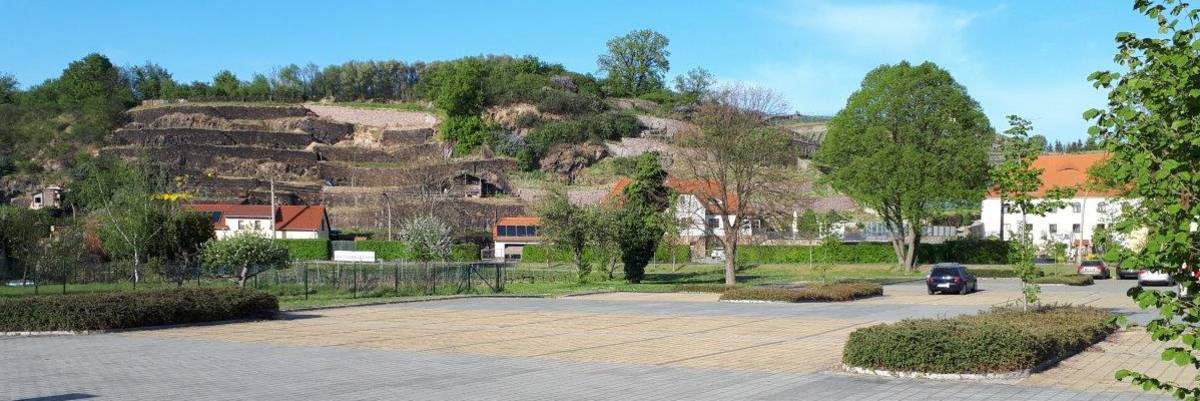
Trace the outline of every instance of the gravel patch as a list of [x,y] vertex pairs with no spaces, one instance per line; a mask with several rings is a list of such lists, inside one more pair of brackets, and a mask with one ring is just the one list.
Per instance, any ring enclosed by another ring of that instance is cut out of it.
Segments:
[[328,118],[337,121],[369,126],[392,128],[432,128],[438,122],[436,117],[432,114],[424,112],[419,112],[379,109],[365,109],[341,106],[310,104],[304,106],[319,116]]

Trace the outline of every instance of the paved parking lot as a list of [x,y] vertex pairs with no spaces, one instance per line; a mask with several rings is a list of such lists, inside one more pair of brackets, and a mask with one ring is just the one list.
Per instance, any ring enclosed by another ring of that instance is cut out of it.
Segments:
[[[1111,379],[1113,370],[1128,366],[1185,380],[1195,373],[1156,361],[1160,348],[1141,333],[1124,333],[1045,372],[1015,383],[971,383],[865,377],[838,373],[842,343],[858,327],[913,317],[932,317],[971,313],[1017,299],[1020,284],[1012,280],[983,280],[979,294],[928,296],[920,283],[888,286],[883,297],[838,304],[758,304],[718,303],[714,294],[604,294],[556,299],[484,298],[348,308],[294,313],[286,320],[185,327],[89,336],[0,339],[0,366],[14,368],[0,376],[0,398],[80,399],[93,396],[105,399],[614,399],[963,399],[1153,399]],[[1089,287],[1045,287],[1046,302],[1067,302],[1134,312],[1124,293],[1132,282],[1111,280]]]

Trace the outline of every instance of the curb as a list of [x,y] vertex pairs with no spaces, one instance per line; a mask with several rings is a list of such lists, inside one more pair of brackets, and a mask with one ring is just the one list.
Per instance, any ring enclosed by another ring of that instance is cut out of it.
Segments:
[[280,315],[293,312],[302,312],[333,309],[338,309],[354,307],[374,306],[394,304],[414,303],[473,298],[546,298],[546,296],[540,295],[453,295],[428,298],[423,298],[403,299],[387,301],[373,302],[354,304],[324,306],[307,308],[291,309],[284,311],[280,311]]
[[1032,374],[1032,369],[999,373],[973,374],[912,372],[908,371],[893,371],[863,368],[846,365],[842,365],[843,369],[850,373],[888,377],[916,379],[948,380],[961,381],[1014,381],[1027,378]]

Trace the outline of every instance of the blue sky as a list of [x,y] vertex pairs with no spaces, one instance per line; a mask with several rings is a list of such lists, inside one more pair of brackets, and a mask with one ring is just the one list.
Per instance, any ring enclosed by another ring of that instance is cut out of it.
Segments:
[[747,82],[771,87],[782,93],[797,112],[829,115],[840,109],[866,72],[883,63],[930,60],[949,70],[983,106],[996,129],[1006,129],[1004,115],[1019,114],[1033,121],[1037,132],[1061,141],[1085,138],[1087,124],[1079,117],[1084,109],[1104,105],[1104,95],[1092,89],[1085,79],[1092,70],[1112,68],[1113,36],[1117,31],[1151,32],[1154,26],[1131,10],[1132,0],[883,1],[817,0],[717,1],[344,1],[145,1],[95,2],[0,0],[7,16],[0,30],[0,72],[12,74],[26,86],[57,76],[67,63],[91,52],[101,52],[121,66],[151,60],[169,69],[178,81],[209,80],[219,69],[230,69],[244,79],[282,64],[314,62],[323,65],[355,59],[437,60],[477,54],[531,54],[581,72],[596,72],[595,60],[609,38],[640,28],[656,29],[670,38],[672,76],[698,66],[711,70],[721,82]]

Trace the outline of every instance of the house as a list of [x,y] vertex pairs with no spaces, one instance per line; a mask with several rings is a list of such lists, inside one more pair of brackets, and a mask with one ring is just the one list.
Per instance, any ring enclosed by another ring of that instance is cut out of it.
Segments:
[[479,174],[463,171],[448,178],[445,182],[442,187],[443,194],[456,197],[461,197],[478,198],[495,196],[504,192],[504,185],[501,179],[494,174],[483,173]]
[[524,245],[537,244],[542,242],[539,231],[540,218],[529,216],[513,216],[498,219],[492,229],[492,238],[494,245],[494,255],[495,259],[512,260],[518,260],[522,259]]
[[[728,209],[737,209],[739,200],[735,194],[722,195],[720,187],[715,182],[700,180],[686,180],[668,177],[664,183],[677,194],[675,205],[673,205],[679,241],[691,245],[694,255],[707,255],[708,241],[714,237],[721,237],[725,235],[725,230],[729,228],[736,216],[722,214],[720,204],[711,203],[712,199],[726,204]],[[762,221],[756,218],[745,218],[740,221],[740,235],[750,237],[762,231]],[[607,196],[606,200],[619,199],[625,188],[633,181],[629,178],[621,176]]]
[[[1065,206],[1041,216],[1027,216],[1025,221],[1035,243],[1041,246],[1053,243],[1067,244],[1071,248],[1082,248],[1090,246],[1092,237],[1096,230],[1110,226],[1120,214],[1122,205],[1129,201],[1120,198],[1120,191],[1113,189],[1099,189],[1089,181],[1089,170],[1108,158],[1108,153],[1082,153],[1078,154],[1045,154],[1036,159],[1031,167],[1041,170],[1041,184],[1034,196],[1040,197],[1053,188],[1073,188],[1077,190],[1074,197],[1064,200]],[[1002,204],[998,194],[992,192],[982,201],[981,214],[984,236],[1000,237],[1002,232],[1007,240],[1018,233],[1022,219],[1020,211],[1010,204]]]
[[30,209],[37,210],[45,208],[56,209],[62,207],[63,193],[62,187],[57,186],[48,186],[41,191],[33,194],[31,203],[29,204]]
[[252,232],[267,237],[273,237],[279,239],[328,239],[331,225],[325,207],[321,206],[295,205],[284,205],[276,207],[274,211],[270,205],[214,204],[191,204],[186,207],[195,211],[211,215],[217,239],[222,239],[243,232]]

